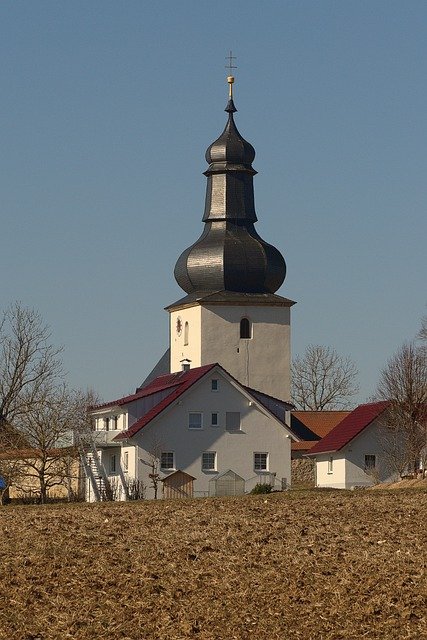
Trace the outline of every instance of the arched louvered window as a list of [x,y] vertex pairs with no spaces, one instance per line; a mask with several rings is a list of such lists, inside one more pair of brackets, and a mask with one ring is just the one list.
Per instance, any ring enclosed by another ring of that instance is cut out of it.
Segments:
[[185,322],[184,329],[184,344],[185,346],[189,344],[189,323],[187,322]]
[[240,322],[240,338],[243,339],[250,339],[251,337],[251,324],[249,319],[247,318],[242,318]]

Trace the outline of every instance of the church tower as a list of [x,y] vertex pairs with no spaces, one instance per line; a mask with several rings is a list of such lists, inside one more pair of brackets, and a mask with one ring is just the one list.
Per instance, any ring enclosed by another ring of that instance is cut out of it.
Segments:
[[276,294],[286,276],[286,265],[281,253],[257,234],[254,225],[257,220],[254,203],[253,178],[257,173],[252,166],[256,151],[240,134],[234,122],[233,76],[228,76],[229,98],[226,110],[229,119],[220,137],[208,147],[205,158],[209,165],[205,173],[207,181],[203,231],[199,239],[182,253],[175,266],[175,279],[187,295],[167,308],[170,314],[170,371],[174,372],[218,362],[242,384],[286,401],[290,400],[290,307],[295,303]]

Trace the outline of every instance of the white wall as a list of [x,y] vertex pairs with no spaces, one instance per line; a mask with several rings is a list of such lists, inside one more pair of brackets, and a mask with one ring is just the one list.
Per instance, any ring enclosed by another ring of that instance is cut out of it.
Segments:
[[[397,479],[396,474],[390,471],[384,452],[384,444],[378,434],[380,426],[379,421],[375,421],[339,452],[317,455],[316,460],[317,486],[323,487],[351,489],[353,487],[361,487],[370,486],[379,481],[383,482]],[[376,455],[377,465],[374,472],[365,472],[365,455]],[[333,473],[328,473],[328,462],[329,456],[333,456]]]
[[[195,368],[201,366],[201,341],[202,337],[201,328],[201,308],[199,304],[179,311],[172,311],[170,314],[170,345],[171,355],[170,372],[176,372],[182,370],[181,361],[187,359],[191,361],[191,368]],[[188,322],[189,328],[189,336],[188,345],[185,345],[185,323]],[[181,333],[177,333],[177,323],[179,317],[182,328]],[[213,360],[210,364],[218,360]]]
[[[318,487],[341,488],[346,488],[345,481],[345,460],[343,456],[339,451],[335,453],[327,454],[321,454],[316,457],[316,483]],[[329,466],[328,462],[331,456],[333,460],[332,469],[329,473]]]
[[110,418],[109,426],[109,430],[115,430],[115,424],[113,421],[113,417],[118,416],[117,426],[117,430],[120,431],[127,429],[127,421],[126,410],[114,408],[108,408],[92,414],[94,418],[95,422],[95,429],[101,431],[105,430],[105,423],[104,418]]
[[[286,401],[290,401],[290,307],[262,305],[256,306],[246,306],[197,305],[170,313],[171,345],[171,372],[181,370],[181,360],[187,359],[191,360],[191,368],[217,362],[241,383]],[[252,322],[252,339],[240,339],[240,320],[245,316]],[[189,346],[184,346],[184,330],[185,322],[189,322]],[[181,335],[176,334],[176,326],[179,315],[183,326]]]
[[[375,421],[370,425],[344,449],[345,455],[347,459],[346,466],[346,484],[348,489],[354,486],[369,486],[379,481],[382,482],[397,479],[396,474],[390,471],[384,451],[385,444],[379,435],[379,431],[382,427],[378,421]],[[374,473],[365,473],[365,454],[375,455],[377,460],[377,465]]]
[[[250,406],[248,399],[220,374],[215,373],[204,378],[198,383],[181,399],[143,429],[131,440],[139,446],[138,476],[148,486],[150,482],[149,452],[153,447],[164,451],[173,451],[175,455],[175,467],[197,478],[194,484],[195,495],[207,495],[209,490],[209,480],[218,473],[231,469],[254,485],[259,477],[254,469],[253,452],[267,452],[269,456],[269,471],[276,473],[279,482],[284,477],[290,485],[291,469],[291,439],[287,436],[289,432],[273,418],[267,416],[254,405]],[[239,411],[241,415],[241,432],[227,432],[225,428],[225,411]],[[201,459],[203,451],[216,451],[217,467],[216,471],[203,471],[201,467]],[[194,411],[203,413],[203,428],[199,430],[188,429],[188,414]],[[210,425],[210,415],[213,411],[220,414],[220,424],[216,427]],[[211,378],[219,379],[219,392],[211,391]],[[152,491],[148,491],[148,497],[152,497]]]

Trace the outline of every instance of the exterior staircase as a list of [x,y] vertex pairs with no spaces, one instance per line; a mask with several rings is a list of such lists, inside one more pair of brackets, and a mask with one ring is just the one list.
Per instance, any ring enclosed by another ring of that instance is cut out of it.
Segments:
[[101,461],[99,453],[96,447],[93,434],[89,433],[81,434],[76,432],[75,437],[75,443],[78,449],[85,475],[89,483],[89,491],[91,491],[95,502],[109,500],[113,500],[113,492],[105,469]]

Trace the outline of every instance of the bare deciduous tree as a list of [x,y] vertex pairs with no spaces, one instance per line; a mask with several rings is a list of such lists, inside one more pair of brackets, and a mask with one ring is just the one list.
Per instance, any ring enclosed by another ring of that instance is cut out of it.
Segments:
[[14,302],[3,314],[0,320],[0,422],[7,422],[12,423],[26,413],[29,407],[41,401],[47,386],[56,383],[62,375],[62,366],[59,356],[61,349],[53,346],[50,342],[51,335],[49,329],[43,322],[38,312],[32,309],[24,307],[18,302]]
[[163,442],[156,437],[153,437],[147,451],[147,459],[141,459],[142,463],[148,466],[150,470],[149,476],[151,483],[150,487],[154,490],[154,499],[157,499],[159,485],[161,481],[160,474],[160,470],[162,450],[164,449]]
[[427,446],[427,353],[425,348],[418,346],[414,343],[405,343],[387,363],[381,373],[377,391],[378,398],[391,402],[387,418],[387,426],[383,433],[388,433],[389,444],[397,443],[390,447],[390,459],[400,458],[398,464],[402,469],[406,468],[412,472],[416,472],[419,461]]
[[56,486],[64,486],[71,490],[71,476],[77,455],[73,445],[73,431],[76,425],[84,421],[81,393],[77,392],[70,392],[64,384],[58,387],[47,386],[44,390],[40,388],[38,402],[31,404],[19,418],[19,428],[28,443],[28,452],[22,455],[22,459],[25,464],[25,475],[26,485],[38,490],[41,503],[46,503],[49,491]]
[[292,400],[300,409],[317,411],[348,408],[349,400],[358,390],[356,379],[358,372],[356,366],[350,358],[341,356],[331,347],[316,345],[309,345],[302,357],[297,356],[292,363]]

